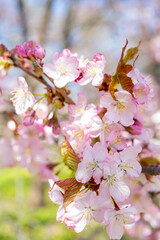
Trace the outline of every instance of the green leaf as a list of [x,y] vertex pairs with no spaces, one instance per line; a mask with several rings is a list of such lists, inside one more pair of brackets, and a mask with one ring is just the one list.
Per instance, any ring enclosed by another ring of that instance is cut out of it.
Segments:
[[139,49],[138,49],[141,43],[141,41],[140,41],[137,46],[137,47],[132,48],[128,49],[126,54],[124,58],[123,57],[123,62],[126,63],[134,58],[137,53],[138,53]]

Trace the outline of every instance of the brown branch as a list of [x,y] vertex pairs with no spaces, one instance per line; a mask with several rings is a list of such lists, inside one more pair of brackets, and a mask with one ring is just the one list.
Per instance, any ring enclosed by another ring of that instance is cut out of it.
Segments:
[[[71,104],[75,104],[72,99],[68,97],[68,95],[63,91],[64,90],[55,86],[56,92],[60,94],[65,100],[66,103]],[[54,85],[54,82],[52,78],[50,77],[45,73],[42,73],[51,81]]]
[[[53,94],[58,96],[59,97],[65,102],[68,104],[75,104],[71,98],[69,97],[68,96],[63,89],[62,89],[55,87],[55,89],[48,84],[44,78],[37,75],[32,71],[31,71],[23,66],[23,65],[18,62],[14,56],[15,55],[11,55],[10,59],[13,61],[13,65],[16,67],[17,67],[26,73],[34,78],[38,81],[43,84],[52,91]],[[45,74],[44,75],[54,84],[53,79],[49,77]]]
[[38,76],[33,72],[26,68],[18,62],[14,56],[13,55],[10,57],[13,62],[14,66],[17,67],[29,75],[33,77],[37,80],[43,84],[47,87],[51,88],[51,87],[43,78]]
[[142,173],[148,174],[151,175],[160,175],[160,165],[153,165],[151,166],[142,166]]

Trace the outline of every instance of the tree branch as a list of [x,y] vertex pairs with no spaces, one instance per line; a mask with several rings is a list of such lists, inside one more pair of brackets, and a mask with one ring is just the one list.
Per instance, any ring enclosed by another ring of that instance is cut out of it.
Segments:
[[[63,89],[55,87],[55,89],[48,84],[44,78],[37,75],[32,71],[31,71],[23,66],[23,65],[18,62],[14,56],[13,54],[10,58],[13,62],[13,64],[16,68],[17,67],[26,73],[34,78],[38,81],[43,84],[52,91],[53,94],[58,96],[62,99],[68,104],[75,104],[71,98],[69,97],[68,96]],[[45,73],[45,75],[54,85],[53,79],[49,78]]]
[[153,165],[151,166],[142,166],[142,173],[148,174],[151,175],[160,175],[160,165]]
[[43,84],[47,87],[51,88],[51,87],[43,78],[38,76],[33,72],[26,68],[18,62],[14,56],[13,55],[10,57],[13,62],[14,66],[17,67],[29,75],[33,77],[37,80]]

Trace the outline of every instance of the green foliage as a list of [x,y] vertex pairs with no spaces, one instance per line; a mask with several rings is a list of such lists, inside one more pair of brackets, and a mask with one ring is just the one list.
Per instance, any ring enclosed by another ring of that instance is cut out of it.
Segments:
[[[91,223],[84,232],[78,234],[69,229],[63,224],[56,222],[56,213],[58,208],[59,207],[52,203],[48,196],[48,187],[46,183],[40,183],[40,189],[35,189],[35,179],[37,178],[30,175],[26,169],[22,169],[18,168],[6,169],[1,169],[0,172],[0,240],[75,240],[106,240],[108,239],[106,234],[105,227],[101,226],[98,223],[92,222]],[[42,203],[35,204],[35,198],[39,199],[39,195],[35,195],[35,191],[41,191],[41,186],[43,186],[44,190],[43,194],[44,198]],[[66,167],[64,168],[61,166],[63,169],[62,174],[60,171],[60,175],[67,177],[71,177],[71,171]],[[131,239],[129,238],[124,238],[124,240]]]

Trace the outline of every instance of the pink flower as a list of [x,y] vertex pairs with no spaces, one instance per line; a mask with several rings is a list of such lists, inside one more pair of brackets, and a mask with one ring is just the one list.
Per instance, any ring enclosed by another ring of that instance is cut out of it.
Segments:
[[109,175],[106,179],[102,181],[99,190],[101,196],[103,194],[101,193],[108,195],[108,194],[117,202],[122,202],[126,200],[129,196],[130,194],[130,190],[126,183],[119,178],[118,175],[113,176]]
[[105,65],[105,59],[103,55],[101,54],[97,54],[91,59],[93,60],[89,62],[82,68],[83,76],[78,82],[81,85],[85,85],[92,81],[92,85],[95,86],[100,86],[102,83],[104,74],[103,72]]
[[18,130],[18,134],[19,134],[18,138],[14,139],[13,146],[13,150],[15,158],[19,163],[22,167],[27,168],[30,172],[35,173],[40,172],[41,170],[41,166],[43,163],[47,163],[47,159],[48,153],[47,149],[45,148],[42,142],[39,137],[39,134],[35,128],[35,126],[31,126],[27,127],[23,126],[19,126],[21,127]]
[[93,192],[90,191],[86,193],[76,197],[73,203],[69,205],[66,209],[65,220],[65,222],[68,227],[69,228],[73,228],[74,231],[78,233],[79,232],[83,231],[86,226],[92,219],[98,222],[102,222],[104,219],[104,209],[111,206],[110,201],[105,200],[103,197],[99,196],[95,196]]
[[0,80],[2,80],[6,77],[7,73],[7,71],[3,68],[4,67],[0,65]]
[[102,143],[98,142],[93,146],[93,148],[89,145],[86,146],[83,153],[83,161],[78,164],[78,168],[75,176],[77,180],[78,181],[84,183],[88,182],[91,178],[92,177],[93,177],[96,183],[99,184],[102,176],[103,174],[102,170],[103,168],[103,163],[104,161],[107,157],[108,152],[106,146],[101,144]]
[[87,100],[86,96],[82,93],[78,93],[78,103],[76,105],[70,104],[68,106],[68,112],[71,118],[72,117],[74,119],[80,119],[83,115],[87,105]]
[[64,50],[62,54],[58,53],[55,53],[54,57],[53,55],[53,59],[52,64],[48,63],[43,65],[43,70],[49,77],[53,78],[55,86],[60,88],[64,87],[67,83],[74,81],[77,79],[80,73],[80,72],[78,69],[79,62],[78,61],[77,57],[70,55],[70,51],[66,49],[67,50]]
[[42,60],[45,56],[45,50],[33,40],[26,42],[22,45],[16,45],[16,48],[15,49],[18,56],[18,57],[23,58],[32,58],[32,56],[38,59],[38,60]]
[[96,53],[93,57],[92,60],[94,62],[99,62],[103,63],[103,64],[105,68],[106,62],[104,55],[100,53]]
[[38,119],[34,110],[32,109],[30,109],[26,111],[23,117],[23,125],[25,126],[29,126],[33,125],[36,119]]
[[51,200],[52,201],[56,204],[61,205],[63,204],[63,198],[64,200],[63,193],[63,192],[59,186],[55,184],[55,182],[51,179],[47,180],[49,181],[50,188],[51,188],[49,192],[49,196]]
[[103,142],[108,142],[112,141],[113,142],[115,138],[116,141],[117,136],[120,135],[121,135],[121,131],[125,130],[124,129],[120,124],[111,122],[107,117],[107,115],[105,115],[102,120],[101,122],[100,129],[100,140]]
[[21,114],[25,113],[28,109],[29,107],[33,107],[34,103],[35,103],[35,99],[31,92],[28,90],[28,86],[24,78],[23,77],[19,77],[18,80],[19,88],[15,89],[10,93],[14,96],[11,99],[15,108],[15,110],[17,114]]
[[82,125],[80,121],[76,121],[72,122],[62,122],[60,123],[62,134],[64,134],[76,153],[81,154],[86,145],[86,144],[90,142],[89,135],[89,131],[88,133],[87,128]]
[[133,90],[134,97],[135,97],[138,104],[146,104],[149,99],[152,98],[153,93],[151,87],[150,88],[151,81],[149,77],[144,77],[144,76],[137,68],[133,67],[132,69],[133,70],[128,73],[128,76],[132,78],[132,80],[134,83],[135,84]]
[[142,122],[137,119],[134,119],[134,124],[128,127],[127,130],[128,132],[134,135],[140,135],[142,132],[143,126]]
[[136,146],[132,147],[129,147],[125,149],[119,153],[115,153],[114,157],[119,163],[119,167],[121,170],[125,170],[130,177],[138,177],[140,175],[142,168],[140,164],[137,160],[136,158],[137,158],[138,153],[140,153],[142,149],[141,146]]
[[123,224],[131,224],[135,222],[135,220],[134,216],[137,212],[135,208],[128,205],[129,206],[125,206],[119,210],[110,209],[106,210],[104,215],[106,227],[106,230],[110,238],[114,240],[115,239],[121,239],[122,236],[124,232],[123,226],[125,225]]
[[109,148],[112,149],[114,148],[118,150],[123,150],[127,145],[126,146],[126,141],[122,136],[120,131],[115,131],[117,130],[113,131],[112,131],[110,135],[108,137],[106,142],[107,142]]
[[135,83],[140,82],[144,82],[145,80],[145,78],[143,74],[135,67],[131,68],[133,69],[126,75],[128,76],[133,79],[131,80]]
[[91,137],[95,137],[99,136],[100,132],[101,120],[99,116],[98,115],[98,107],[97,107],[93,104],[88,104],[87,106],[87,98],[82,94],[84,93],[79,93],[78,96],[78,101],[77,105],[72,105],[71,103],[68,107],[68,110],[70,118],[70,119],[75,121],[78,120],[84,128],[85,129],[87,130],[90,136]]
[[116,202],[122,202],[127,199],[130,193],[129,187],[126,184],[122,179],[124,174],[124,172],[119,169],[118,166],[118,162],[117,162],[112,158],[110,156],[110,160],[109,157],[103,164],[103,179],[105,179],[101,182],[99,190],[99,194],[104,196],[105,195],[109,195],[113,197]]
[[136,83],[133,89],[133,93],[135,97],[138,104],[144,104],[148,101],[148,97],[150,92],[150,87],[147,83],[143,82],[139,82],[137,83]]
[[123,125],[125,126],[129,126],[133,124],[134,122],[133,117],[134,119],[134,115],[136,112],[136,106],[134,102],[133,101],[131,94],[125,91],[117,91],[119,92],[115,92],[116,101],[114,100],[109,92],[102,95],[101,95],[100,99],[100,103],[103,107],[107,108],[107,112],[105,116],[106,117],[111,121],[115,122],[115,123],[119,122]]

